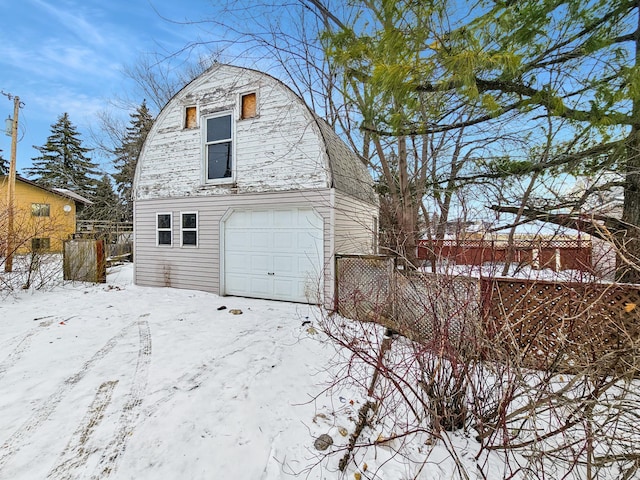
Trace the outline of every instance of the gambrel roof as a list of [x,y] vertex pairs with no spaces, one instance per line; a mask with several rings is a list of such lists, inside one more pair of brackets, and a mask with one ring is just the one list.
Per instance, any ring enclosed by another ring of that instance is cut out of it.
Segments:
[[[157,198],[199,196],[332,188],[372,205],[377,205],[373,179],[364,163],[333,130],[328,123],[315,114],[293,90],[271,75],[251,69],[222,64],[215,64],[176,93],[159,114],[147,138],[139,160],[134,183],[134,198],[138,200]],[[234,182],[212,182],[203,177],[204,137],[203,124],[195,128],[185,125],[186,109],[197,107],[197,118],[204,119],[226,112],[234,112],[235,120],[234,146],[238,151]],[[244,119],[239,110],[239,98],[251,91],[257,92],[258,114],[255,118]]]

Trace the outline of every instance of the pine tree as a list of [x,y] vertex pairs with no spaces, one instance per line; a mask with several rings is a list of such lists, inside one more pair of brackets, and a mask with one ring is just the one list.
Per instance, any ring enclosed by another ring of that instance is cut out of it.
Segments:
[[2,150],[0,148],[0,175],[7,175],[9,170],[9,162],[5,159],[4,158],[2,154]]
[[117,190],[119,194],[124,207],[124,220],[131,221],[133,216],[133,204],[131,194],[133,180],[138,160],[145,140],[154,120],[144,100],[134,113],[130,115],[130,122],[125,135],[120,146],[114,150],[115,157],[114,164],[117,173],[112,174],[117,186]]
[[120,201],[114,189],[109,175],[104,174],[101,178],[97,180],[95,194],[93,197],[93,204],[86,208],[83,212],[83,217],[93,220],[100,220],[117,222],[121,220],[122,213],[122,209]]
[[42,155],[32,159],[32,168],[26,170],[26,174],[33,177],[36,182],[48,187],[67,188],[92,200],[95,193],[97,184],[95,177],[98,175],[97,166],[87,155],[92,149],[83,147],[79,132],[70,120],[68,114],[64,113],[58,118],[57,122],[51,125],[51,133],[44,146],[34,146]]

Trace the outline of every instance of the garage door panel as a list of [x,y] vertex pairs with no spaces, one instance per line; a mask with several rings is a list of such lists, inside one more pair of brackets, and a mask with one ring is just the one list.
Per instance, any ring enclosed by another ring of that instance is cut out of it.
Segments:
[[272,270],[272,262],[270,256],[266,255],[258,255],[254,254],[249,256],[249,267],[244,274],[249,274],[253,275],[261,273],[266,273]]
[[291,256],[281,255],[273,255],[273,272],[277,275],[298,275],[298,264],[297,260]]
[[323,256],[323,220],[309,208],[293,208],[233,212],[225,223],[225,294],[304,302],[309,301],[317,302],[317,292]]
[[234,291],[238,295],[247,295],[249,292],[249,286],[247,282],[246,276],[227,272],[225,279],[226,283],[226,288],[230,291]]
[[251,251],[269,251],[269,250],[273,244],[273,232],[263,229],[257,229],[253,231],[248,230],[244,233],[250,240]]
[[316,236],[308,233],[298,232],[295,237],[296,241],[296,247],[303,250],[307,251],[314,248],[318,245],[320,239]]
[[273,250],[285,250],[289,251],[296,246],[296,240],[295,235],[292,235],[291,231],[281,232],[276,231],[273,235]]
[[297,281],[289,279],[276,278],[273,283],[275,296],[276,295],[281,298],[286,298],[290,296],[292,291],[295,291],[296,296],[300,296],[300,292],[294,287],[297,287]]
[[251,225],[251,217],[250,212],[244,211],[237,211],[225,221],[225,225],[229,228],[238,228],[247,227]]
[[272,223],[272,215],[271,211],[265,210],[267,211],[252,211],[249,216],[251,222],[250,226],[254,228],[271,227]]
[[291,228],[296,226],[296,216],[293,211],[289,210],[277,210],[273,212],[273,221],[272,225],[276,228]]
[[226,272],[233,273],[240,273],[250,271],[249,258],[241,253],[236,253],[227,251],[226,256],[226,260],[228,267]]
[[268,295],[273,289],[273,280],[270,278],[265,276],[264,278],[252,277],[248,277],[249,285],[249,290],[248,294],[253,296],[260,297],[264,295]]
[[249,250],[251,245],[251,241],[248,231],[240,230],[233,230],[227,235],[226,240],[225,248],[227,252],[237,251],[241,251],[245,252]]
[[297,226],[305,229],[322,230],[323,224],[323,220],[316,215],[313,211],[309,210],[299,210],[297,218]]
[[316,261],[306,256],[301,256],[298,260],[298,267],[299,271],[304,272],[310,272],[316,276],[315,274],[319,273],[320,268],[318,266]]

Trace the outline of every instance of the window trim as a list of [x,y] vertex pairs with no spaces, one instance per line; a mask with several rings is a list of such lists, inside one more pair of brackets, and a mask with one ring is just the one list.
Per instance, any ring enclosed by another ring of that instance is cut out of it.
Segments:
[[[180,248],[199,248],[199,211],[180,211]],[[185,228],[183,222],[183,215],[195,215],[196,224],[195,228]],[[191,244],[184,245],[184,232],[195,232],[196,238],[196,244]]]
[[[32,217],[45,218],[50,217],[51,207],[51,205],[47,203],[40,203],[35,202],[31,203],[31,211]],[[46,214],[42,214],[43,207],[46,207]],[[36,208],[38,212],[37,214],[36,212]]]
[[[155,216],[156,218],[156,246],[161,247],[165,247],[169,248],[173,247],[173,216],[172,212],[156,212]],[[169,228],[159,228],[159,215],[168,215],[170,224]],[[170,244],[160,243],[160,232],[166,232],[167,230],[170,234]]]
[[[235,116],[233,111],[226,110],[213,114],[201,117],[201,122],[200,126],[201,130],[202,142],[203,174],[203,183],[213,185],[222,185],[235,183],[236,175],[236,147]],[[211,145],[224,143],[231,142],[231,176],[211,179],[208,178],[208,146]],[[229,116],[231,124],[231,138],[228,140],[220,140],[212,142],[207,142],[207,124],[209,119]]]

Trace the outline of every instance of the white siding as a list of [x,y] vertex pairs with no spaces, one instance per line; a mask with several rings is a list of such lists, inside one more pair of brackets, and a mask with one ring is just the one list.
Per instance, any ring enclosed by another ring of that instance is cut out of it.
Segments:
[[[171,100],[159,115],[148,137],[139,162],[134,185],[134,194],[137,201],[168,197],[205,196],[203,195],[326,188],[331,185],[327,154],[312,115],[300,98],[275,79],[259,72],[220,64],[188,85]],[[203,117],[216,112],[233,111],[235,126],[234,146],[235,150],[236,180],[234,185],[217,185],[205,184],[203,170],[204,163],[201,129],[184,129],[184,108],[189,105],[198,105],[199,125]],[[259,115],[255,118],[239,120],[238,105],[240,93],[258,91]]]
[[376,253],[374,246],[377,246],[377,229],[378,207],[336,191],[335,196],[335,254],[367,254]]
[[[137,200],[135,206],[135,283],[139,285],[160,287],[164,286],[208,291],[216,294],[220,294],[220,222],[224,215],[233,209],[258,208],[280,208],[290,206],[311,206],[324,220],[325,299],[330,299],[333,291],[333,280],[332,244],[333,228],[331,214],[331,189],[313,191],[301,191],[236,195],[230,196],[189,197],[147,200]],[[180,247],[179,215],[181,211],[198,211],[198,247]],[[173,246],[156,246],[156,213],[170,213],[174,215]]]

